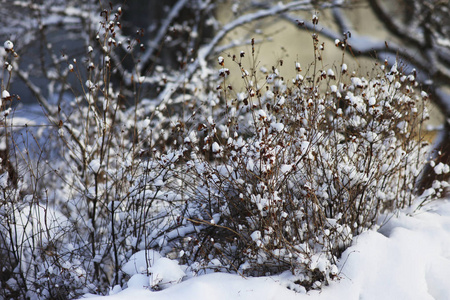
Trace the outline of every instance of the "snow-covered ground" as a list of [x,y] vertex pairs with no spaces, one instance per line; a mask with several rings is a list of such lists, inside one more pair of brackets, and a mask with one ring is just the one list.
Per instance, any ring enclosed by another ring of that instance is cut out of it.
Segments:
[[236,275],[217,273],[191,278],[160,291],[152,291],[148,288],[152,283],[170,281],[183,275],[182,269],[173,261],[159,257],[157,253],[149,252],[153,263],[153,276],[148,277],[138,273],[146,265],[144,255],[137,255],[127,266],[126,272],[137,273],[131,279],[127,288],[121,291],[118,287],[112,290],[110,296],[89,298],[106,300],[121,299],[137,300],[190,299],[196,300],[229,299],[294,299],[298,300],[327,299],[362,299],[366,300],[375,299],[416,300],[439,299],[450,299],[450,200],[438,200],[427,205],[414,213],[403,212],[394,217],[377,231],[368,231],[356,237],[353,245],[345,251],[338,265],[340,269],[339,279],[319,291],[311,291],[307,293],[296,292],[286,286],[293,286],[288,274],[255,278],[246,278]]

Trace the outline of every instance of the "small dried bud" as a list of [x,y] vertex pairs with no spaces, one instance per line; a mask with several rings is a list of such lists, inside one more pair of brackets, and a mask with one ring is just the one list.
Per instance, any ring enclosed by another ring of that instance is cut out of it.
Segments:
[[221,55],[220,57],[219,55],[218,60],[219,65],[224,66],[224,59]]
[[12,51],[13,51],[14,45],[10,40],[8,40],[4,42],[4,47],[7,52]]
[[7,90],[3,90],[2,95],[2,99],[6,100],[10,100],[11,98],[10,94]]
[[231,74],[230,73],[229,69],[225,68],[223,68],[219,70],[219,76],[222,77],[226,77]]

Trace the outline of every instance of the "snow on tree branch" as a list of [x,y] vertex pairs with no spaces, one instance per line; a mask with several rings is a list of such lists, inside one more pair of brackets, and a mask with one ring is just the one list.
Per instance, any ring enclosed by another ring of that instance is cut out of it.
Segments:
[[[228,33],[234,29],[249,23],[263,18],[280,14],[288,11],[313,9],[312,1],[308,0],[303,1],[294,1],[287,4],[282,4],[281,2],[269,8],[260,10],[256,12],[238,17],[238,18],[222,27],[215,35],[213,39],[207,44],[201,47],[201,48],[198,52],[198,57],[193,63],[189,65],[185,73],[175,82],[169,83],[159,95],[157,99],[159,105],[168,100],[176,91],[180,87],[184,81],[190,78],[199,67],[205,72],[207,66],[206,61],[209,55],[213,54],[215,48],[218,44],[225,36]],[[333,4],[324,4],[324,7],[330,6]]]
[[148,42],[147,43],[147,49],[141,57],[141,62],[137,65],[138,72],[141,72],[143,68],[153,56],[155,52],[160,46],[163,39],[167,33],[168,28],[173,21],[178,15],[183,7],[185,6],[188,1],[186,0],[179,0],[172,8],[168,14],[166,18],[163,19],[163,22],[159,28],[155,38]]

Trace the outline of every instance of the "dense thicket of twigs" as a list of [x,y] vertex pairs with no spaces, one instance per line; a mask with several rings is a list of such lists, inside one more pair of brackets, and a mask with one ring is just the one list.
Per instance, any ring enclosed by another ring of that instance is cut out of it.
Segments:
[[[207,1],[175,1],[165,11],[165,17],[146,30],[135,30],[123,20],[124,8],[112,5],[100,8],[97,3],[54,1],[39,4],[15,0],[3,10],[7,41],[0,51],[3,67],[1,87],[0,186],[0,251],[1,259],[0,297],[23,299],[65,299],[88,293],[106,293],[109,287],[126,284],[127,278],[121,267],[138,250],[153,249],[186,263],[191,275],[220,270],[249,275],[271,274],[289,270],[298,277],[297,283],[307,289],[316,288],[339,276],[335,261],[356,235],[374,226],[380,213],[393,211],[411,204],[422,167],[428,160],[421,130],[427,114],[424,102],[429,100],[428,93],[419,91],[418,71],[405,72],[400,62],[388,62],[375,65],[369,76],[363,77],[345,64],[345,56],[332,67],[324,67],[321,60],[324,54],[319,34],[331,38],[333,32],[319,29],[316,15],[309,21],[295,20],[299,27],[311,30],[315,61],[304,71],[297,63],[295,78],[284,78],[275,65],[269,70],[260,67],[254,52],[254,40],[250,41],[251,53],[218,54],[219,43],[229,31],[258,19],[279,14],[288,19],[293,11],[337,7],[342,3],[300,1],[261,7],[222,26],[212,16],[216,3]],[[45,116],[45,121],[23,120],[17,107],[22,92],[12,84],[21,81]],[[433,181],[425,191],[424,200],[441,195],[446,185],[444,181]],[[350,33],[334,37],[336,46],[345,51],[352,47]],[[439,154],[430,164],[434,173],[442,176],[449,173],[448,165],[439,162]],[[433,37],[440,41],[446,30],[432,23]],[[233,87],[231,78],[242,80],[242,86]],[[29,22],[18,22],[18,8],[22,14]],[[247,66],[243,58],[251,58]]]

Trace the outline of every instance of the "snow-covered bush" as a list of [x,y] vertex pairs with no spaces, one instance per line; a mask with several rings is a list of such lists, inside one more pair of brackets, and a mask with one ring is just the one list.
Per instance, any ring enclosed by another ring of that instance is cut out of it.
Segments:
[[[374,226],[380,213],[397,210],[411,204],[415,193],[414,184],[422,169],[427,148],[420,131],[423,121],[428,117],[424,103],[427,94],[416,94],[415,71],[405,75],[397,64],[388,69],[376,64],[369,78],[360,77],[344,64],[320,71],[319,60],[313,62],[314,73],[302,74],[300,64],[295,64],[298,74],[290,81],[286,81],[275,66],[270,73],[260,75],[256,69],[246,70],[241,58],[245,55],[242,51],[239,58],[231,57],[242,72],[234,74],[224,66],[224,57],[219,57],[221,83],[217,88],[222,110],[205,118],[198,126],[197,132],[190,132],[186,139],[185,162],[183,167],[186,183],[186,190],[190,195],[185,215],[186,225],[197,227],[196,232],[181,240],[182,258],[195,270],[209,269],[235,271],[247,275],[265,275],[290,270],[298,277],[298,283],[308,289],[318,287],[339,274],[335,262],[356,235]],[[229,77],[240,76],[246,83],[243,91],[235,91],[228,83]],[[318,41],[315,45],[317,53],[321,51]]]
[[[63,98],[71,99],[61,103],[44,98],[37,87],[28,82],[41,104],[50,125],[41,127],[36,131],[25,126],[17,130],[9,103],[17,96],[4,96],[2,100],[2,124],[1,149],[3,157],[0,173],[1,190],[0,219],[0,251],[5,259],[2,263],[1,296],[19,298],[35,297],[39,298],[64,299],[90,292],[105,292],[111,284],[123,284],[124,277],[121,267],[133,253],[145,248],[158,226],[164,227],[164,217],[172,212],[168,203],[177,196],[160,190],[161,182],[169,177],[171,158],[167,155],[155,157],[156,153],[141,154],[143,144],[152,145],[162,138],[151,132],[164,126],[162,121],[150,127],[150,113],[145,109],[146,101],[142,100],[139,107],[126,108],[121,102],[119,88],[112,84],[114,68],[111,57],[120,43],[115,40],[119,27],[120,9],[101,12],[100,27],[95,38],[96,48],[88,46],[86,50],[86,60],[81,62],[63,55],[58,64],[60,74],[54,84],[65,91],[65,80],[75,80],[79,85]],[[14,50],[10,44],[5,42],[4,64],[11,77],[13,71]],[[27,74],[21,73],[22,78],[27,79]],[[9,92],[4,88],[2,96]]]
[[[63,54],[60,58],[51,53],[53,68],[47,71],[50,79],[49,90],[59,94],[47,96],[31,81],[28,73],[20,69],[13,43],[6,41],[2,54],[4,70],[2,80],[1,118],[0,221],[0,254],[7,259],[1,261],[0,297],[23,299],[68,299],[87,293],[106,293],[111,286],[126,284],[129,274],[121,269],[135,252],[159,246],[160,238],[179,225],[170,221],[182,213],[184,200],[177,182],[178,171],[174,174],[175,163],[182,155],[182,149],[170,146],[175,139],[170,125],[183,120],[175,98],[170,107],[179,111],[174,113],[148,99],[141,99],[139,94],[146,79],[148,85],[162,85],[180,74],[176,71],[170,74],[160,70],[150,78],[139,76],[137,68],[130,74],[120,68],[116,54],[126,48],[130,56],[144,47],[139,43],[140,34],[135,40],[128,40],[121,35],[121,8],[111,6],[96,14],[89,14],[98,31],[88,37],[84,55],[79,59]],[[14,117],[11,102],[20,98],[8,91],[14,74],[20,77],[36,97],[47,119],[44,125],[25,120],[25,126]],[[121,84],[114,84],[118,72],[130,80],[131,90],[122,91]],[[69,14],[84,16],[88,13],[73,7]],[[186,92],[192,91],[187,84]]]

